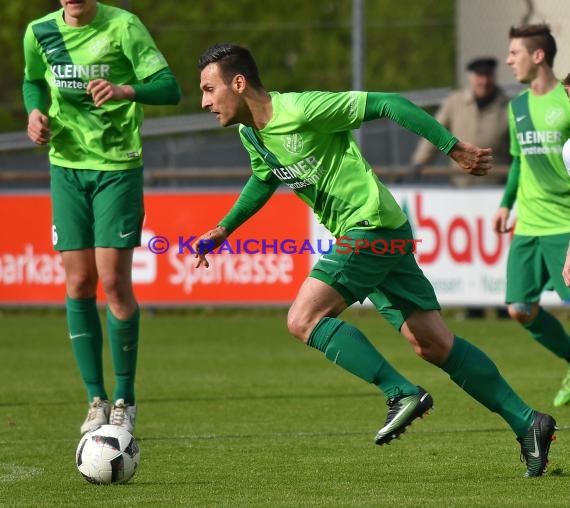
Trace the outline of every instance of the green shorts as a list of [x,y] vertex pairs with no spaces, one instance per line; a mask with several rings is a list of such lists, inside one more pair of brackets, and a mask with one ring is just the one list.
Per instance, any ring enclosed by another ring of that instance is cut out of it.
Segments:
[[323,255],[310,272],[310,276],[320,280],[334,288],[342,295],[349,306],[358,301],[363,302],[367,297],[387,321],[398,330],[410,314],[417,310],[441,310],[433,287],[417,264],[414,254],[414,241],[410,225],[407,221],[403,226],[396,229],[352,230],[338,239],[331,252]]
[[144,215],[143,190],[143,168],[115,171],[83,170],[71,169],[50,165],[50,181],[52,201],[52,234],[54,248],[59,251],[75,250],[98,247],[133,248],[140,245],[142,226]]
[[553,235],[539,236],[530,236],[514,235],[509,251],[507,266],[506,303],[532,303],[539,302],[541,294],[545,289],[554,289],[562,300],[570,300],[570,288],[566,287],[562,276],[562,272],[570,237],[570,233]]

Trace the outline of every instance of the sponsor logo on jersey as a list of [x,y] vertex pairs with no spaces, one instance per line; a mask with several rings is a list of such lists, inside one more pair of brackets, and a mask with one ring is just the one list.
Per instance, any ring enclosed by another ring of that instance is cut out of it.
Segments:
[[537,155],[560,154],[562,151],[562,133],[559,131],[550,130],[540,131],[529,130],[517,133],[517,139],[524,155]]
[[91,64],[87,65],[69,64],[58,64],[50,66],[55,79],[67,79],[76,78],[89,80],[101,78],[104,79],[108,78],[110,71],[110,65],[106,64]]
[[87,65],[69,64],[55,64],[51,66],[55,87],[62,88],[85,89],[89,81],[96,79],[108,79],[110,74],[111,67],[107,64],[91,64]]
[[323,167],[319,167],[319,161],[313,156],[309,156],[293,164],[276,168],[272,168],[272,172],[283,182],[292,189],[300,189],[314,184],[321,178],[325,171]]

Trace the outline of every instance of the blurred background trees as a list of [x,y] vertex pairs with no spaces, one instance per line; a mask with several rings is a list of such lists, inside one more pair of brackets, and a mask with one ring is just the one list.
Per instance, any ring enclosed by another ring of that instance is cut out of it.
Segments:
[[[322,0],[315,2],[300,0],[274,0],[267,2],[248,0],[195,0],[191,2],[167,0],[109,0],[104,3],[129,9],[140,17],[155,38],[182,86],[184,97],[175,114],[198,112],[200,108],[200,91],[198,85],[197,57],[210,45],[219,42],[232,42],[248,46],[257,59],[265,86],[273,90],[300,90],[305,89],[342,90],[351,89],[351,27],[352,5],[350,0]],[[364,87],[369,90],[400,91],[455,86],[455,0],[364,0],[365,35]],[[21,96],[23,70],[22,37],[28,22],[59,8],[58,0],[30,0],[26,2],[8,2],[3,5],[0,26],[0,43],[3,48],[3,71],[0,75],[0,132],[25,129],[25,117]],[[148,107],[149,116],[172,114],[172,108]]]

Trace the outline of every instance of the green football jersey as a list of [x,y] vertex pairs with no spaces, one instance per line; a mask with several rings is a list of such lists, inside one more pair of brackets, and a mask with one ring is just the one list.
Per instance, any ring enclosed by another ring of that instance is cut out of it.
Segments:
[[515,228],[515,234],[531,236],[553,235],[570,232],[570,180],[563,161],[562,154],[563,145],[570,136],[570,102],[563,86],[559,83],[552,91],[538,97],[526,90],[512,100],[509,107],[510,149],[513,156],[520,157],[521,165],[517,196],[517,220]]
[[[246,134],[247,129],[240,125],[240,136],[244,147],[249,151],[253,174],[265,182],[275,176],[290,188],[313,209],[318,219],[335,236],[340,236],[352,229],[397,228],[407,220],[405,215],[389,191],[380,181],[369,164],[362,156],[351,131],[359,127],[363,121],[367,92],[325,92],[313,91],[298,93],[270,93],[273,110],[273,117],[264,128],[254,132],[260,146]],[[265,148],[269,154],[262,155]]]
[[167,62],[156,46],[151,36],[137,16],[124,10],[98,3],[96,15],[92,22],[86,26],[74,27],[64,23],[63,8],[30,23],[24,35],[25,77],[29,81],[45,79],[51,91],[51,104],[49,114],[52,137],[49,157],[52,164],[77,169],[118,170],[134,168],[142,166],[142,148],[140,130],[143,118],[142,105],[131,101],[110,101],[99,107],[95,106],[91,96],[85,92],[90,80],[101,78],[118,85],[136,84],[167,66]]

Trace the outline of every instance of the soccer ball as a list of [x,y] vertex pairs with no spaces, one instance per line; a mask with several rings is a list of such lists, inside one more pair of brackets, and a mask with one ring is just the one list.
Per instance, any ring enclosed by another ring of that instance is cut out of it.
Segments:
[[140,461],[140,453],[138,445],[135,439],[127,430],[115,425],[103,425],[87,433],[81,438],[76,451],[76,465],[79,471],[88,482],[99,484],[124,483],[131,479],[135,473]]

